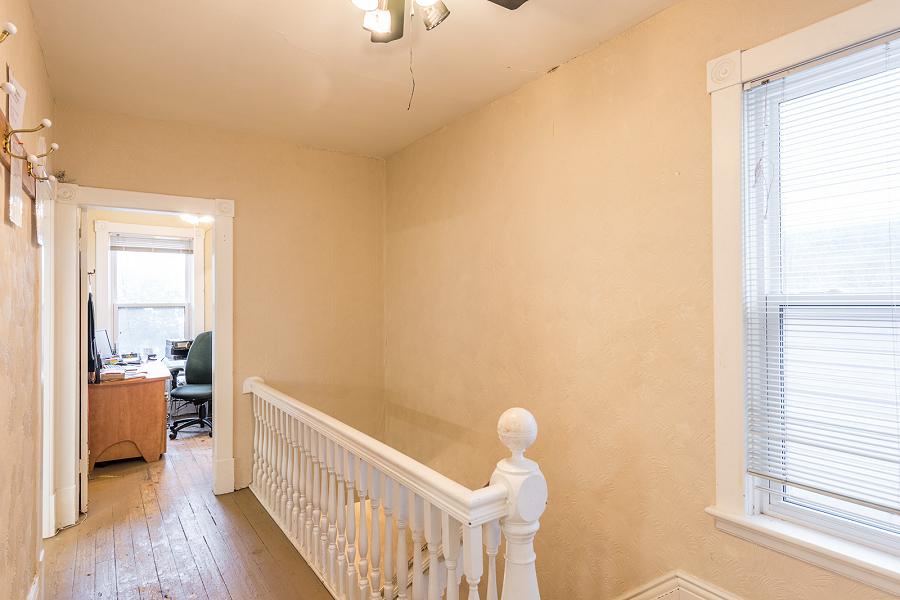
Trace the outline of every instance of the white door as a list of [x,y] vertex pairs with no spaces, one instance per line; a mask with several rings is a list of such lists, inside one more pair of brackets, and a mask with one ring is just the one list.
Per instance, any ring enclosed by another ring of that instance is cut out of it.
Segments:
[[88,332],[87,307],[88,294],[90,290],[87,266],[87,246],[86,233],[82,225],[85,221],[85,212],[83,208],[79,213],[79,245],[80,300],[79,371],[79,406],[80,426],[79,449],[79,505],[81,513],[86,513],[88,509],[88,471],[89,459],[88,436],[88,406],[87,359]]

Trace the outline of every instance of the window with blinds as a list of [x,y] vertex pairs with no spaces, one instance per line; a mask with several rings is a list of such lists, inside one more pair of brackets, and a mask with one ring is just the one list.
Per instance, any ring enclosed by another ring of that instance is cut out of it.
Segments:
[[747,464],[759,510],[781,516],[796,516],[857,533],[884,535],[895,545],[900,536],[900,40],[890,39],[746,87],[744,94],[744,253],[746,373]]
[[183,339],[190,333],[193,316],[193,268],[194,238],[111,232],[109,236],[110,294],[114,340],[120,352],[163,353],[166,339]]

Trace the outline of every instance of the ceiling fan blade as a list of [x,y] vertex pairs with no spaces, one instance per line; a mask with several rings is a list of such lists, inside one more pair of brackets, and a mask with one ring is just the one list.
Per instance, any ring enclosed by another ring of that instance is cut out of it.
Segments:
[[494,3],[510,10],[515,10],[524,4],[527,0],[488,0]]

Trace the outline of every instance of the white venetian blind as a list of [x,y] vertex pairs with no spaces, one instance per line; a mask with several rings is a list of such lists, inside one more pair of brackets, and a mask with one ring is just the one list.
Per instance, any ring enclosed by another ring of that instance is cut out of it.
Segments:
[[745,325],[746,342],[747,466],[762,490],[780,500],[798,502],[873,526],[896,530],[900,508],[900,167],[900,43],[895,39],[851,52],[797,72],[747,87],[744,93]]
[[123,233],[110,233],[110,251],[148,252],[163,252],[189,254],[193,253],[193,239],[184,237],[175,237],[157,236]]

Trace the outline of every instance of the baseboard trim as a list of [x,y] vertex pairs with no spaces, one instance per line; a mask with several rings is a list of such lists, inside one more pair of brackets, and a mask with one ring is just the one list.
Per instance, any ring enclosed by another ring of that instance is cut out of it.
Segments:
[[79,514],[79,506],[78,489],[77,485],[73,485],[57,489],[55,495],[55,504],[56,530],[75,524],[78,520]]
[[214,464],[213,483],[213,491],[215,495],[227,494],[235,491],[235,462],[234,458],[216,460]]
[[26,598],[28,600],[41,600],[44,596],[43,592],[44,570],[44,550],[42,547],[39,557],[38,568]]
[[741,600],[740,598],[711,584],[680,570],[676,570],[659,577],[622,595],[618,596],[613,600]]

